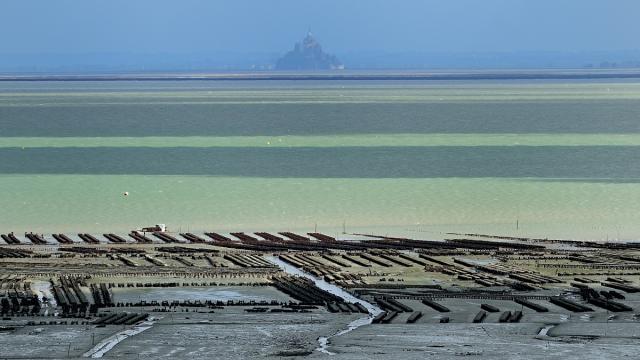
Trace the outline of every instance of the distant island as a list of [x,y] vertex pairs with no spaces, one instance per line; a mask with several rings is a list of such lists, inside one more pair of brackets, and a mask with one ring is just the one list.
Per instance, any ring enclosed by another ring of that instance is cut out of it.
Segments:
[[276,70],[333,70],[344,69],[344,66],[336,56],[323,52],[322,48],[318,41],[314,38],[311,32],[308,32],[302,42],[296,43],[293,50],[288,52],[276,62]]

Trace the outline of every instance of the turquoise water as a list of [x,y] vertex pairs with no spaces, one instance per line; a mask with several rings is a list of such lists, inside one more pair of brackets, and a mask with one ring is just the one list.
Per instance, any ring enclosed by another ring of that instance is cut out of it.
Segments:
[[637,239],[640,228],[640,84],[631,82],[453,82],[449,83],[391,82],[270,82],[252,83],[182,82],[36,83],[0,83],[0,231],[77,232],[127,231],[146,224],[167,223],[171,228],[194,231],[269,230],[303,230],[375,232],[439,239],[447,232],[477,232],[529,236],[606,239]]

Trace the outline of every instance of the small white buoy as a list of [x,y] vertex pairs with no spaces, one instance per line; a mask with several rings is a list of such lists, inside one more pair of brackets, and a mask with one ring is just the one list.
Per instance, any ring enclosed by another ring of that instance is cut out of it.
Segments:
[[128,196],[129,194],[130,193],[126,191],[122,194],[125,196]]

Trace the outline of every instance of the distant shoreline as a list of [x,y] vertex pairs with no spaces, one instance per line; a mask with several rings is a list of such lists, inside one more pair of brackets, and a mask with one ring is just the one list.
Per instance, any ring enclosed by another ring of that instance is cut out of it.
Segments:
[[640,79],[640,69],[631,69],[624,71],[572,70],[564,70],[500,71],[450,72],[409,72],[387,73],[258,73],[221,73],[149,74],[98,74],[58,75],[54,74],[44,75],[0,75],[0,81],[18,81],[22,82],[37,81],[440,81],[481,80],[586,80],[609,79]]

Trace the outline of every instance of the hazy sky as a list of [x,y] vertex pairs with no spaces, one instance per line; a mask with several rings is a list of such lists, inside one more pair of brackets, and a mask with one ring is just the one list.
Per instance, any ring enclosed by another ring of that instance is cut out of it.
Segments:
[[640,0],[634,0],[4,0],[0,0],[0,54],[33,53],[77,53],[100,52],[152,53],[237,52],[281,52],[290,48],[310,27],[326,48],[332,52],[379,50],[388,51],[432,51],[441,52],[546,50],[578,51],[640,49]]

